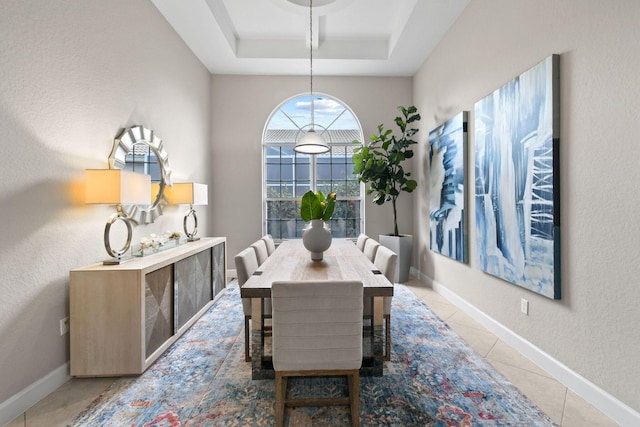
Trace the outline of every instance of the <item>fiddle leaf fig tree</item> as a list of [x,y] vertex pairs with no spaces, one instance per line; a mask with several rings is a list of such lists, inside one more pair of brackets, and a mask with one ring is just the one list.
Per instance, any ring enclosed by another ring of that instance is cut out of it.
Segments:
[[412,123],[419,121],[421,117],[414,105],[407,108],[401,106],[397,108],[402,114],[394,119],[401,133],[396,136],[391,129],[385,129],[383,124],[378,125],[378,135],[372,135],[368,144],[364,144],[357,140],[352,141],[360,145],[354,152],[352,159],[354,166],[354,171],[359,177],[359,181],[370,185],[365,194],[375,193],[373,200],[378,206],[391,201],[393,208],[394,236],[398,236],[397,212],[396,205],[397,199],[402,191],[410,193],[417,187],[417,182],[409,177],[412,175],[403,168],[403,162],[413,157],[414,153],[411,146],[418,143],[411,138],[420,130],[412,127]]

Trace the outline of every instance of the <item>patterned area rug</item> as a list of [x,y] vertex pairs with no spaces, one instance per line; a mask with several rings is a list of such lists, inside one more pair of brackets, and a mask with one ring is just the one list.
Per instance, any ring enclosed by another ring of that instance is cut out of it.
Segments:
[[[385,362],[383,378],[361,377],[360,404],[361,426],[553,426],[553,422],[471,348],[408,289],[402,285],[396,285],[392,308],[392,330],[393,344],[391,361]],[[72,426],[270,426],[274,424],[274,380],[251,381],[250,363],[244,363],[243,315],[238,286],[229,286],[209,311],[142,375],[119,379],[72,422]],[[332,407],[328,408],[299,408],[288,410],[285,421],[291,426],[347,426],[351,424],[348,408]],[[291,380],[288,394],[297,397],[304,395],[325,396],[346,394],[346,381],[340,378]]]

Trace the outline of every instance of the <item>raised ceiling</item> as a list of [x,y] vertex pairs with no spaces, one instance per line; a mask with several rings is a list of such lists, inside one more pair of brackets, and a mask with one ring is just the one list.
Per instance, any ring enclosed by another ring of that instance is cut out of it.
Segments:
[[[313,75],[400,76],[413,76],[418,69],[467,5],[470,0],[313,0]],[[309,71],[309,31],[310,25],[309,0],[151,0],[164,17],[212,74],[307,75]]]

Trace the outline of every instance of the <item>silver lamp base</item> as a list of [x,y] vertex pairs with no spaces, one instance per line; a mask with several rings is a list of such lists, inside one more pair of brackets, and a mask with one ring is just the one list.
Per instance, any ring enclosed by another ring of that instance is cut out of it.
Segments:
[[[185,234],[187,238],[187,242],[192,242],[196,241],[200,239],[200,237],[195,237],[198,230],[198,221],[196,213],[191,204],[190,209],[185,215],[183,221],[183,226]],[[188,230],[188,221],[189,217],[193,217],[194,225],[192,232]]]
[[135,258],[131,256],[127,256],[129,257],[107,259],[103,261],[103,265],[117,265],[126,263],[134,260]]
[[[104,243],[107,253],[113,257],[113,258],[103,261],[103,265],[118,265],[135,259],[131,256],[122,256],[129,250],[132,237],[132,227],[129,219],[123,211],[121,205],[117,205],[117,212],[110,217],[106,224],[104,235]],[[124,222],[127,228],[127,239],[123,247],[119,250],[115,250],[111,247],[110,240],[110,232],[112,224],[117,221],[121,221]]]

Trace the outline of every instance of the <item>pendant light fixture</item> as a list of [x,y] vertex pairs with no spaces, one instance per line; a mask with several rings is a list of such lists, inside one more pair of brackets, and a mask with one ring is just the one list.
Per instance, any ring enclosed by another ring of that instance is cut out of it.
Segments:
[[[309,20],[310,30],[310,91],[311,123],[301,128],[299,134],[303,133],[296,141],[294,149],[296,152],[306,154],[320,154],[328,152],[330,148],[323,138],[321,134],[317,133],[315,129],[317,127],[322,128],[323,134],[326,129],[321,126],[315,124],[314,119],[313,77],[313,0],[309,0],[310,6]],[[308,128],[306,132],[302,130]]]

